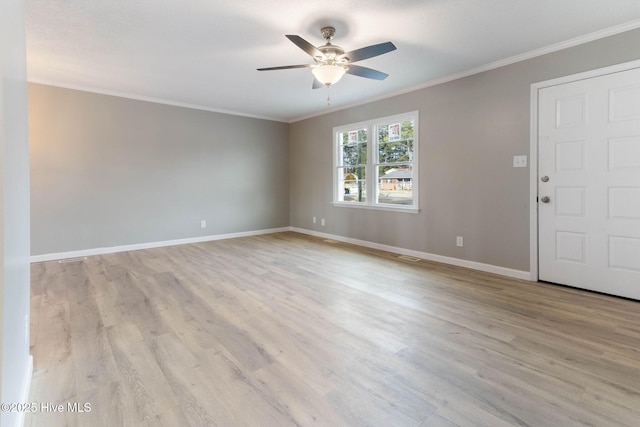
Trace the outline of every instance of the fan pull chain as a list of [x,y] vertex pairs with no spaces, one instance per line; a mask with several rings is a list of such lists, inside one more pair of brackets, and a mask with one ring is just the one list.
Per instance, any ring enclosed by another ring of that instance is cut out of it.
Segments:
[[330,95],[330,87],[332,86],[327,86],[328,93],[327,100],[327,106],[330,106],[330,100],[331,102]]

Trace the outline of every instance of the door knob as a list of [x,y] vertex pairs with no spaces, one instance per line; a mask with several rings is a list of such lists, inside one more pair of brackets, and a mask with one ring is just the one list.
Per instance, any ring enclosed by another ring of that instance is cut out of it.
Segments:
[[549,203],[550,201],[550,197],[546,196],[543,196],[540,200],[544,203]]
[[541,181],[543,182],[547,182],[549,181],[549,177],[547,176],[543,176],[542,178],[541,176]]

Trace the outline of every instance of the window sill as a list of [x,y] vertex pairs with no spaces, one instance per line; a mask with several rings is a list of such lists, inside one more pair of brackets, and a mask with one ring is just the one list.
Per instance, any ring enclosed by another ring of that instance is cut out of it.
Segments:
[[371,205],[349,202],[332,202],[332,205],[336,207],[340,207],[360,209],[365,209],[385,211],[405,213],[416,214],[420,212],[420,208],[410,207],[401,207],[401,205],[393,206],[395,205]]

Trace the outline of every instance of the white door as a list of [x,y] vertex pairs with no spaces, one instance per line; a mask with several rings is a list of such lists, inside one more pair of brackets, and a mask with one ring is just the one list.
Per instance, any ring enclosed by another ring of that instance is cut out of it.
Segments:
[[539,156],[538,183],[539,279],[552,282],[636,299],[640,299],[640,68],[545,88],[539,90],[538,142]]

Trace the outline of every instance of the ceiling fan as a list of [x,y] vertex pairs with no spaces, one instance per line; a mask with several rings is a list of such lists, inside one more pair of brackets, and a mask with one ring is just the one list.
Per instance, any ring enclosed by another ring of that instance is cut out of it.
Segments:
[[316,47],[298,35],[286,35],[287,38],[313,58],[314,64],[293,65],[264,68],[259,68],[258,71],[264,71],[303,68],[310,68],[315,78],[312,87],[316,89],[324,86],[328,87],[338,82],[345,73],[377,80],[384,80],[388,74],[369,68],[360,66],[353,63],[384,54],[396,49],[395,45],[390,42],[381,43],[346,52],[340,47],[331,43],[336,28],[328,26],[321,29],[322,36],[325,40],[326,44]]

